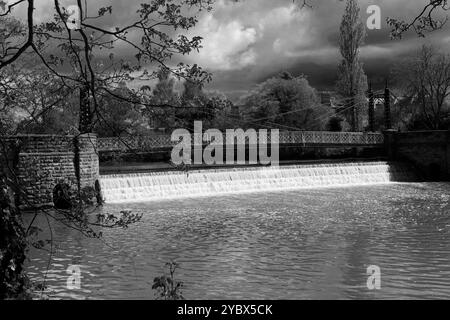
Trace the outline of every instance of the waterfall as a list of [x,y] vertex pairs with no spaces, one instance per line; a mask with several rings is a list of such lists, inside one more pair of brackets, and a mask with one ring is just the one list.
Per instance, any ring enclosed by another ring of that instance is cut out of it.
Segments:
[[361,162],[357,163],[334,163],[303,165],[292,165],[276,167],[248,167],[201,170],[194,170],[186,172],[173,171],[169,172],[156,172],[133,174],[106,175],[101,177],[101,185],[105,201],[109,203],[138,202],[188,197],[209,196],[233,193],[274,191],[310,188],[348,186],[380,184],[395,182],[412,181],[414,177],[407,167],[399,163],[377,162]]

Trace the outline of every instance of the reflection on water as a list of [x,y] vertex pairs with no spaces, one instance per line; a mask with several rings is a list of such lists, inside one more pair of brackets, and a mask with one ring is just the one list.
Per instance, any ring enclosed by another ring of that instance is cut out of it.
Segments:
[[[52,223],[57,251],[51,263],[47,276],[52,298],[124,298],[151,299],[155,297],[151,289],[153,278],[163,273],[165,262],[172,260],[182,263],[176,277],[185,283],[184,296],[190,299],[307,299],[450,298],[450,184],[395,184],[360,187],[305,190],[274,193],[235,195],[230,196],[122,205],[107,206],[102,210],[115,212],[126,208],[145,213],[143,221],[125,230],[103,230],[105,242],[85,238],[74,230]],[[48,261],[47,253],[34,250],[27,269],[37,281],[43,278]],[[66,290],[66,268],[72,264],[80,265],[82,273],[81,290]],[[368,265],[378,265],[381,269],[381,290],[369,291],[366,286]],[[45,229],[48,223],[43,219],[39,224]]]

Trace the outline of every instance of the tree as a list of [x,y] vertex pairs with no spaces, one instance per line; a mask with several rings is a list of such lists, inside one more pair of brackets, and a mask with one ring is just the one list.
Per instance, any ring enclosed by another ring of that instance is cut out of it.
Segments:
[[360,17],[360,8],[355,0],[347,0],[347,4],[340,28],[340,36],[339,40],[340,52],[343,58],[338,70],[338,78],[336,86],[338,94],[344,98],[347,103],[342,110],[346,115],[349,123],[352,123],[352,131],[359,131],[361,119],[361,110],[365,105],[365,94],[367,90],[367,78],[363,70],[362,64],[359,60],[359,48],[364,43],[365,33],[365,28]]
[[54,75],[47,69],[41,66],[32,66],[34,61],[30,61],[25,64],[15,65],[9,66],[1,71],[2,78],[0,80],[0,96],[2,101],[3,107],[7,111],[11,118],[9,125],[10,129],[9,135],[20,133],[33,133],[42,134],[46,133],[57,134],[64,134],[77,125],[78,117],[77,110],[73,108],[76,96],[73,92],[63,85],[59,78]]
[[214,117],[211,121],[210,127],[222,130],[233,128],[238,128],[241,123],[241,118],[234,106],[233,102],[229,100],[225,94],[219,91],[215,90],[216,91],[211,91],[203,92],[207,100],[207,110],[212,110]]
[[[147,124],[146,119],[142,114],[139,105],[129,102],[137,99],[134,96],[134,92],[127,87],[125,83],[121,83],[118,88],[112,90],[114,96],[106,95],[99,100],[99,112],[101,113],[103,121],[96,121],[95,124],[94,130],[97,135],[101,137],[119,137],[133,135],[142,135],[147,132],[148,122]],[[115,97],[116,96],[124,97],[125,99],[119,99]]]
[[173,125],[176,128],[181,128],[192,129],[195,121],[202,121],[204,129],[215,128],[225,128],[224,125],[228,116],[227,113],[231,113],[232,104],[223,93],[217,92],[209,92],[203,89],[202,83],[190,81],[186,81],[183,83],[184,89],[179,98],[179,104],[177,108],[174,108]]
[[[449,107],[450,89],[450,55],[442,53],[430,46],[425,45],[417,52],[416,56],[407,60],[394,72],[400,91],[409,103],[409,107],[410,121],[409,128],[414,129],[448,129],[448,124],[444,120],[450,111]],[[417,127],[419,123],[423,123],[424,127]]]
[[[137,78],[150,80],[157,77],[157,70],[148,70],[145,66],[155,67],[162,66],[178,77],[200,81],[207,81],[211,77],[197,65],[191,66],[180,62],[174,67],[170,68],[167,64],[168,60],[173,59],[175,55],[185,55],[200,48],[201,37],[194,37],[190,39],[176,31],[191,29],[197,22],[196,15],[200,10],[211,10],[212,0],[156,0],[141,4],[135,17],[130,18],[129,24],[112,29],[101,27],[102,18],[113,13],[113,6],[99,7],[96,16],[88,16],[88,4],[77,0],[77,4],[80,9],[80,27],[75,30],[69,26],[68,19],[69,15],[66,9],[62,7],[59,0],[54,0],[55,16],[51,21],[46,21],[38,25],[34,25],[34,0],[20,0],[9,5],[1,1],[6,11],[0,15],[9,18],[15,8],[22,5],[27,7],[27,18],[23,40],[15,43],[7,42],[0,60],[0,69],[10,65],[25,53],[30,52],[34,53],[48,69],[63,80],[74,91],[80,91],[80,106],[82,110],[80,120],[85,119],[88,123],[96,114],[98,121],[105,121],[98,111],[99,95],[111,94],[117,98],[128,99],[113,94],[112,90],[121,82]],[[113,50],[117,45],[127,46],[134,51],[134,59],[115,58]],[[88,131],[92,127],[91,123],[80,125],[80,129]],[[71,73],[63,72],[69,65]],[[95,8],[89,7],[90,13]],[[127,37],[132,32],[134,37]],[[192,8],[187,12],[186,7]]]
[[[102,19],[113,12],[113,6],[93,8],[92,2],[88,12],[98,11],[93,15],[88,15],[87,3],[80,0],[75,1],[80,10],[79,25],[73,30],[68,22],[69,12],[60,5],[60,0],[54,0],[54,17],[37,25],[35,21],[34,0],[19,0],[7,3],[0,0],[0,19],[13,19],[13,11],[22,5],[26,11],[26,19],[23,26],[18,27],[16,23],[1,24],[0,33],[0,73],[22,61],[25,56],[30,56],[39,60],[44,67],[62,82],[62,89],[79,92],[80,108],[80,119],[91,119],[108,125],[106,117],[102,114],[101,101],[108,95],[120,100],[138,104],[143,102],[139,97],[139,91],[134,95],[122,96],[116,89],[122,81],[129,81],[136,78],[150,80],[157,77],[158,65],[167,68],[176,77],[198,81],[208,81],[211,76],[196,65],[192,66],[179,62],[172,67],[168,67],[168,61],[173,59],[176,55],[182,56],[200,48],[201,37],[188,38],[182,33],[196,25],[198,11],[211,9],[212,0],[154,0],[141,3],[136,13],[125,24],[111,29],[102,27]],[[1,165],[3,171],[0,176],[0,298],[17,298],[25,289],[26,275],[22,267],[28,246],[32,245],[30,234],[31,229],[38,233],[32,224],[26,228],[20,218],[20,209],[14,204],[19,192],[23,192],[21,185],[10,166]],[[58,211],[59,218],[64,217],[71,226],[87,236],[97,238],[101,237],[101,233],[95,231],[93,227],[125,227],[141,219],[138,215],[122,212],[120,216],[97,214],[92,221],[86,219],[86,202],[78,180],[78,189],[75,193],[70,210]],[[113,52],[117,45],[126,46],[134,50],[134,58],[115,57]],[[2,133],[0,137],[0,162],[9,161],[10,157],[7,141]],[[89,131],[95,123],[79,125],[82,130]],[[36,209],[37,213],[43,213],[49,218],[56,218],[46,211]],[[157,105],[157,107],[174,107],[170,105]],[[2,106],[2,112],[9,112]]]
[[[170,105],[175,106],[180,106],[180,100],[177,92],[175,92],[175,83],[176,79],[172,76],[170,70],[163,67],[161,67],[157,75],[158,82],[156,84],[152,92],[151,87],[142,87],[143,90],[149,93],[144,95],[141,99],[143,102],[143,114],[149,122],[149,127],[153,129],[162,128],[166,129],[175,127],[175,117],[174,119],[175,112],[174,108],[165,108],[164,106]],[[158,107],[159,104],[163,107]]]
[[271,78],[260,84],[243,99],[243,103],[245,108],[245,118],[246,122],[249,126],[253,126],[257,125],[270,128],[277,127],[288,130],[293,130],[297,129],[306,130],[319,130],[324,128],[324,120],[322,116],[328,112],[327,108],[320,105],[318,97],[315,90],[310,86],[308,81],[304,76],[294,77],[287,72],[283,72],[275,77]]
[[[387,24],[391,27],[391,37],[394,39],[402,38],[403,34],[411,29],[420,37],[425,37],[425,33],[435,31],[441,29],[448,21],[448,15],[442,16],[444,13],[450,9],[449,0],[423,0],[425,3],[414,17],[410,19],[404,19],[388,17],[386,20]],[[292,0],[298,2],[301,8],[306,8],[304,7],[312,8],[315,0]],[[236,2],[240,0],[232,0]]]
[[212,106],[204,92],[202,83],[188,80],[184,82],[184,90],[181,95],[181,108],[176,110],[177,127],[192,128],[194,121],[202,121],[205,129],[211,127],[211,122],[215,116],[215,110],[211,108]]
[[24,31],[24,27],[22,23],[18,20],[13,17],[6,17],[0,15],[0,58],[4,59],[9,56],[10,52],[11,52],[9,48],[14,47],[17,43],[21,37],[25,35]]
[[[432,32],[441,29],[448,21],[448,16],[443,14],[450,9],[449,2],[448,0],[423,0],[425,3],[419,10],[417,14],[412,18],[408,19],[394,18],[390,17],[386,18],[386,22],[391,28],[391,38],[396,39],[402,38],[403,34],[412,29],[419,37],[425,37],[426,32]],[[315,0],[293,0],[298,2],[302,8],[307,7],[312,9]]]

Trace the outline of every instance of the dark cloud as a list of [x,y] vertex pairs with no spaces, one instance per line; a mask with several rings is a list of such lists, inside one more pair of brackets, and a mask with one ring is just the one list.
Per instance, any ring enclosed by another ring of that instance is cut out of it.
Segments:
[[[338,48],[339,26],[346,3],[339,0],[311,0],[314,5],[313,9],[300,9],[290,0],[242,0],[238,2],[230,0],[216,0],[213,12],[202,12],[197,27],[189,31],[190,36],[199,35],[204,37],[203,50],[187,58],[187,62],[197,63],[213,73],[213,82],[207,86],[211,89],[218,89],[227,93],[234,98],[250,89],[256,84],[284,70],[289,70],[293,75],[306,74],[313,85],[320,89],[325,89],[333,87],[340,58]],[[412,18],[427,1],[423,0],[360,0],[361,14],[364,21],[368,18],[367,7],[374,4],[380,6],[382,17],[382,30],[368,30],[365,44],[361,51],[361,58],[364,63],[366,73],[373,79],[384,79],[389,73],[390,67],[418,48],[423,43],[432,43],[446,50],[450,48],[449,26],[420,40],[414,33],[407,34],[403,40],[390,40],[388,27],[385,22],[386,17]],[[89,10],[93,15],[99,6],[113,5],[113,16],[104,18],[100,23],[105,27],[111,28],[127,24],[132,20],[142,0],[98,0],[89,2]],[[43,20],[51,14],[52,0],[37,2],[37,11]],[[131,49],[125,46],[116,48],[117,55],[131,56]],[[75,0],[64,0],[63,4],[70,4]]]
[[[240,90],[246,90],[255,84],[277,74],[282,70],[287,70],[296,75],[306,74],[311,84],[319,89],[333,89],[340,58],[338,49],[339,27],[346,3],[338,1],[317,1],[314,9],[295,10],[290,0],[269,1],[249,0],[232,10],[230,3],[221,2],[219,8],[206,19],[216,19],[216,25],[225,25],[233,23],[244,28],[255,30],[255,37],[247,40],[246,52],[251,51],[255,53],[252,60],[247,60],[247,65],[228,70],[221,65],[207,65],[215,75],[211,87],[231,92],[233,96]],[[447,51],[449,47],[449,27],[429,35],[424,39],[420,39],[412,32],[405,35],[403,40],[391,40],[389,36],[390,30],[385,21],[387,17],[411,18],[418,12],[425,1],[393,0],[388,1],[360,1],[361,15],[365,23],[368,16],[366,10],[369,4],[380,5],[382,17],[382,30],[367,30],[367,38],[361,52],[361,56],[366,72],[375,85],[383,83],[385,78],[389,76],[390,68],[419,48],[422,43],[432,43]],[[212,52],[205,50],[201,56],[206,57]],[[215,50],[220,50],[221,45],[215,45]],[[222,46],[230,48],[226,41]],[[205,43],[210,39],[206,34]],[[238,38],[244,42],[244,38]]]

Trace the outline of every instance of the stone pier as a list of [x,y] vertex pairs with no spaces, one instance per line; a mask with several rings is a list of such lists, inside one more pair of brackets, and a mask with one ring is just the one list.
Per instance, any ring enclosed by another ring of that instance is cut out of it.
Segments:
[[390,160],[396,160],[407,161],[413,164],[422,175],[424,179],[431,180],[441,180],[450,181],[450,131],[428,131],[400,132],[389,130],[385,132],[385,142],[386,154]]
[[[92,134],[81,135],[76,138],[72,136],[52,135],[31,135],[22,135],[0,138],[0,173],[16,180],[21,190],[18,206],[28,207],[53,205],[53,190],[58,183],[77,184],[77,172],[79,172],[80,184],[82,188],[87,186],[95,188],[95,183],[99,178],[99,159],[97,153],[97,137]],[[10,169],[14,170],[13,174]]]

